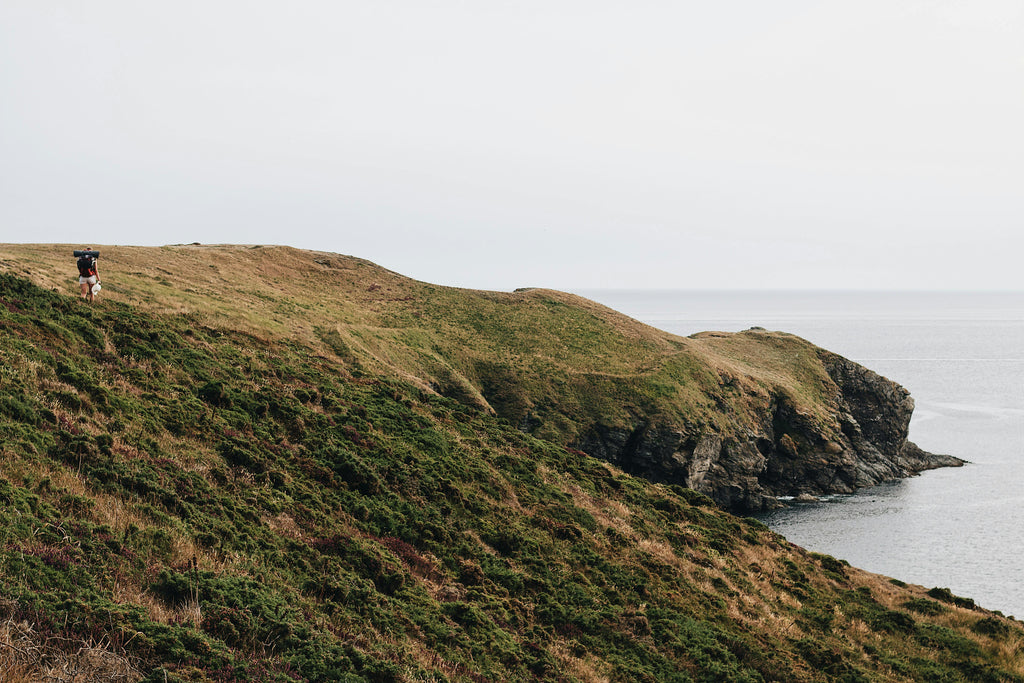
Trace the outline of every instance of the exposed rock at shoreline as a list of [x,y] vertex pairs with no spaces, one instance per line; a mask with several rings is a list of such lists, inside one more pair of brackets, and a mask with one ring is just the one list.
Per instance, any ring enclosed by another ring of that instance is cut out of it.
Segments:
[[784,394],[775,397],[771,410],[764,413],[757,428],[744,433],[702,432],[692,428],[675,428],[652,421],[640,424],[633,431],[596,425],[576,446],[587,453],[606,459],[627,471],[652,480],[694,488],[727,508],[742,511],[757,511],[779,506],[778,497],[813,498],[828,494],[843,493],[913,475],[929,469],[964,465],[964,461],[951,456],[927,453],[906,438],[915,403],[905,388],[854,362],[824,350],[817,351],[833,384],[836,430],[825,430],[811,417],[793,407]]

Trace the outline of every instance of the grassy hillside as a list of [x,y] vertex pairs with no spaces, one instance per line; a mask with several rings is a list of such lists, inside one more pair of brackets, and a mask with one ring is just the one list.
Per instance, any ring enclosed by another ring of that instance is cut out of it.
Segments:
[[[734,428],[749,426],[775,395],[783,391],[799,410],[831,423],[821,407],[830,405],[829,384],[811,345],[793,336],[759,332],[681,338],[649,327],[591,301],[565,293],[534,289],[505,293],[448,288],[414,281],[357,258],[280,247],[187,245],[161,248],[105,247],[100,258],[104,300],[127,303],[153,313],[184,315],[197,323],[268,337],[288,339],[330,356],[357,372],[388,375],[496,411],[516,424],[528,419],[541,427],[536,435],[571,443],[581,425],[599,421],[612,426],[633,424],[638,417],[662,416],[680,426]],[[14,273],[61,292],[75,292],[72,245],[6,245],[0,248],[0,259]]]
[[[122,249],[103,251],[104,296],[93,307],[75,299],[65,248],[0,246],[0,627],[0,679],[199,681],[526,681],[1024,681],[1021,626],[944,590],[909,586],[794,547],[755,521],[729,516],[692,491],[645,482],[552,441],[529,435],[491,413],[500,383],[487,390],[476,364],[487,352],[520,353],[533,374],[513,396],[536,402],[536,386],[560,388],[576,372],[584,384],[556,393],[557,401],[573,400],[603,372],[640,377],[627,397],[649,397],[651,409],[667,410],[682,397],[701,419],[720,419],[697,387],[660,398],[649,379],[677,372],[721,386],[707,375],[743,370],[743,382],[790,385],[794,395],[808,397],[813,381],[799,380],[801,341],[782,336],[737,335],[684,340],[661,334],[593,304],[552,292],[497,294],[445,289],[410,281],[356,259],[281,249],[206,248]],[[611,343],[607,364],[565,345],[558,326]],[[477,385],[483,400],[466,400]]]

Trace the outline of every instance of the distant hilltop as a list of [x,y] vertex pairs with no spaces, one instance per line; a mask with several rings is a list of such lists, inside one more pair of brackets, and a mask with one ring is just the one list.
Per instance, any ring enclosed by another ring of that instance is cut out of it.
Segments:
[[[775,505],[778,498],[843,493],[936,467],[962,465],[960,459],[926,453],[906,439],[914,403],[905,389],[865,368],[789,334],[756,328],[736,334],[709,332],[683,338],[653,328],[589,300],[553,290],[525,288],[509,293],[450,288],[416,281],[354,257],[282,247],[192,244],[160,247],[100,246],[105,300],[128,303],[153,312],[184,314],[200,323],[227,327],[265,338],[286,338],[305,344],[357,373],[389,375],[507,419],[521,430],[606,460],[633,474],[694,489],[733,510],[761,510]],[[73,295],[72,245],[5,245],[0,248],[0,268]]]

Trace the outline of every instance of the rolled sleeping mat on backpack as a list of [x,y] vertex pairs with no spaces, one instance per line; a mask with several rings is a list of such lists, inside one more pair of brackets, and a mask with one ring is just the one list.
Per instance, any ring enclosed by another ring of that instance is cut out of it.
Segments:
[[100,252],[95,250],[74,250],[72,254],[76,257],[91,256],[89,257],[97,258],[100,256]]

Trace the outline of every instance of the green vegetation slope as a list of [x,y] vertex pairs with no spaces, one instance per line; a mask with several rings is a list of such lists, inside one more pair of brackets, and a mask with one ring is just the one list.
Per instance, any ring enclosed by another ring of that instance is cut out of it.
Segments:
[[[551,312],[547,324],[617,329],[637,345],[620,342],[622,375],[698,343],[747,345],[748,340],[690,341],[668,338],[599,307],[545,291],[504,295],[446,290],[408,281],[361,261],[289,250],[195,249],[138,250],[138,261],[104,262],[104,296],[94,307],[77,300],[60,247],[0,247],[0,559],[0,678],[10,680],[289,681],[526,681],[1024,681],[1020,625],[945,591],[905,585],[796,548],[755,521],[731,516],[694,491],[638,479],[560,443],[564,429],[541,439],[496,416],[492,400],[467,400],[475,386],[454,360],[460,337],[467,357],[479,352],[494,325],[520,336],[507,345],[547,357],[553,372],[534,381],[557,383],[574,351],[551,348],[557,338],[541,328],[530,342],[525,317],[483,315],[475,335],[464,328],[485,301],[522,301],[522,308]],[[327,261],[322,281],[287,262],[306,258]],[[468,380],[461,395],[442,390],[445,368]],[[780,373],[768,356],[743,382]],[[336,269],[349,279],[348,289],[328,289]],[[171,263],[172,258],[196,260],[190,268]],[[412,288],[422,300],[399,302]],[[719,351],[723,365],[742,362]]]
[[[160,248],[102,247],[103,301],[127,304],[148,313],[181,315],[195,324],[299,344],[357,376],[392,378],[493,413],[537,437],[596,455],[649,479],[693,487],[730,508],[754,510],[774,504],[775,496],[844,492],[954,461],[933,460],[905,441],[913,403],[899,386],[852,367],[793,335],[754,330],[739,334],[708,333],[684,338],[656,330],[591,301],[560,292],[532,289],[503,293],[442,287],[414,281],[359,259],[289,248],[186,245]],[[8,245],[0,249],[0,267],[62,292],[75,292],[72,245]]]

